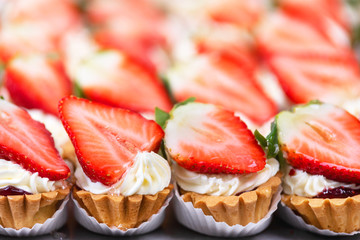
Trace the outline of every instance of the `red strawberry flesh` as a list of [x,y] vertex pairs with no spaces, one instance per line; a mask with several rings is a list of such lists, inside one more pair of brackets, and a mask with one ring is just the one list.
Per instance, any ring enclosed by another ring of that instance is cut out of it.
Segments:
[[267,121],[276,114],[277,110],[276,104],[266,96],[264,92],[255,80],[255,73],[250,71],[248,67],[243,65],[239,65],[238,61],[228,57],[227,54],[216,53],[208,53],[205,55],[201,55],[189,62],[184,66],[180,66],[172,70],[168,76],[172,92],[177,101],[183,101],[190,97],[195,97],[198,102],[209,103],[223,106],[227,109],[244,115],[254,123],[260,125]]
[[9,92],[12,100],[18,105],[28,108],[37,108],[57,116],[58,114],[57,108],[58,106],[58,101],[63,97],[71,94],[71,84],[64,71],[59,61],[54,61],[44,56],[38,55],[33,55],[29,56],[21,56],[13,59],[7,66],[5,70],[5,86]]
[[147,120],[137,113],[127,110],[119,108],[115,108],[102,104],[71,96],[65,98],[60,101],[59,108],[60,117],[67,132],[75,148],[76,154],[81,165],[85,173],[92,181],[101,183],[109,186],[119,181],[128,168],[132,166],[136,154],[140,151],[157,151],[164,134],[160,126],[151,120]]
[[0,100],[0,157],[14,162],[20,165],[27,170],[34,173],[38,173],[40,177],[46,177],[52,180],[58,180],[65,179],[69,176],[70,171],[65,162],[61,158],[54,145],[54,141],[52,138],[50,133],[43,124],[32,119],[26,111],[4,100]]
[[293,112],[283,112],[278,115],[276,119],[278,132],[278,140],[282,151],[287,162],[294,167],[305,171],[314,175],[322,175],[329,179],[341,182],[360,184],[360,163],[358,160],[360,157],[360,151],[359,147],[360,141],[360,121],[344,110],[329,104],[324,104],[315,103],[295,108]]
[[92,100],[116,107],[120,107],[139,112],[154,112],[156,106],[168,112],[172,105],[170,100],[164,87],[156,76],[145,68],[135,62],[122,53],[117,51],[104,51],[91,56],[79,67],[76,73],[76,81],[84,92],[85,96]]
[[168,121],[165,130],[165,145],[171,157],[181,166],[191,171],[202,173],[227,173],[231,174],[257,172],[265,167],[265,156],[264,152],[255,139],[255,137],[243,122],[231,112],[210,104],[194,103],[190,103],[172,110],[171,117]]

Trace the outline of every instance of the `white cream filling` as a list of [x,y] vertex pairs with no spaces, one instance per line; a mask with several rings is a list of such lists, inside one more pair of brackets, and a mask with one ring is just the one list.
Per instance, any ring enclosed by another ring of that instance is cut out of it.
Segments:
[[[285,194],[292,195],[296,195],[306,197],[313,197],[324,191],[326,189],[330,189],[334,188],[343,187],[354,189],[360,189],[360,187],[355,184],[342,183],[340,182],[328,179],[323,176],[319,175],[313,175],[301,170],[295,169],[291,165],[286,165],[282,170],[284,174],[283,179],[283,190]],[[290,175],[289,174],[292,169],[293,169],[294,174]]]
[[67,184],[63,181],[51,181],[47,178],[38,176],[38,173],[33,173],[24,169],[18,164],[8,160],[0,159],[0,189],[9,186],[13,186],[17,188],[21,189],[27,192],[35,194],[53,191],[60,187],[64,188]]
[[77,163],[75,174],[77,186],[87,191],[97,194],[110,194],[128,196],[136,194],[146,195],[149,194],[155,194],[169,185],[171,178],[171,172],[170,167],[167,161],[159,155],[153,152],[139,152],[136,156],[133,166],[127,170],[124,177],[118,182],[111,186],[107,186],[99,182],[94,182],[89,178],[87,177],[79,163]]
[[260,171],[255,173],[243,174],[204,174],[193,172],[179,166],[176,162],[172,161],[172,167],[173,173],[177,182],[182,189],[202,194],[218,196],[230,196],[235,194],[252,190],[264,183],[268,181],[271,177],[275,176],[279,169],[279,164],[277,160],[273,158],[267,160],[265,167]]

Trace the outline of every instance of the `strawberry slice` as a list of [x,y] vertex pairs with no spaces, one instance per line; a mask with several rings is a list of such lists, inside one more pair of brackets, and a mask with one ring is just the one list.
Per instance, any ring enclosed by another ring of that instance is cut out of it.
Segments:
[[153,112],[156,106],[166,111],[170,110],[172,106],[171,102],[164,87],[156,76],[132,60],[122,53],[114,50],[110,50],[97,53],[87,58],[78,68],[75,74],[75,78],[87,98],[112,106],[125,108],[139,112]]
[[248,65],[240,65],[238,61],[227,55],[216,52],[201,55],[192,59],[183,65],[180,65],[170,71],[168,75],[168,79],[170,84],[171,90],[176,100],[180,102],[190,97],[196,97],[197,101],[205,103],[210,103],[224,106],[227,109],[244,115],[255,123],[260,125],[268,120],[277,113],[277,108],[274,102],[268,98],[257,83],[254,77],[254,72],[249,71]]
[[281,12],[276,12],[268,17],[266,21],[259,29],[256,35],[259,51],[266,59],[276,54],[283,54],[295,56],[311,55],[322,56],[329,58],[355,58],[350,48],[346,47],[341,47],[331,42],[312,26],[306,22],[300,20],[287,15]]
[[[23,24],[30,24],[35,26],[33,27],[41,29],[40,30],[39,34],[48,36],[51,41],[57,42],[66,32],[79,26],[80,24],[80,16],[75,4],[72,0],[54,0],[50,1],[44,0],[15,0],[9,2],[6,4],[2,13],[2,22],[4,25]],[[37,35],[35,31],[29,34],[32,35]],[[37,31],[37,29],[32,30]]]
[[350,19],[347,14],[344,1],[338,0],[315,0],[317,1],[309,0],[281,0],[279,3],[281,9],[287,14],[300,20],[308,23],[318,31],[325,37],[330,41],[337,45],[342,46],[349,46],[350,42],[350,31],[351,27],[350,23]]
[[[214,52],[225,56],[235,62],[243,69],[246,71],[252,72],[256,71],[257,65],[255,54],[251,46],[246,41],[243,37],[237,36],[240,33],[234,33],[231,31],[226,31],[222,30],[217,32],[213,29],[214,33],[211,35],[207,34],[204,36],[197,37],[195,40],[197,52],[201,54],[205,54]],[[225,33],[228,36],[225,40],[223,37]]]
[[56,47],[54,42],[50,38],[50,36],[42,31],[42,28],[35,24],[31,23],[19,23],[3,26],[0,30],[0,59],[5,62],[10,61],[14,56],[35,53],[50,53],[56,51]]
[[159,47],[165,47],[166,43],[165,32],[165,15],[152,4],[148,1],[144,0],[130,1],[125,0],[115,1],[90,0],[86,8],[86,15],[90,23],[95,25],[96,29],[94,37],[99,44],[105,48],[113,48],[124,52],[145,65],[150,69],[155,70],[156,62],[156,57],[153,50]]
[[317,99],[335,104],[341,104],[347,99],[354,97],[359,96],[360,92],[360,72],[356,61],[340,59],[331,59],[320,57],[301,57],[283,56],[279,55],[271,58],[268,62],[273,72],[277,77],[284,91],[290,100],[296,103],[306,103],[311,100]]
[[5,85],[14,103],[27,108],[37,108],[54,115],[57,116],[58,112],[57,108],[59,100],[63,97],[71,94],[72,89],[70,80],[67,78],[60,62],[41,55],[31,55],[27,56],[19,56],[10,61],[5,70]]
[[85,173],[92,181],[99,182],[109,186],[119,181],[127,169],[132,166],[136,154],[141,151],[157,151],[159,147],[164,134],[160,126],[151,120],[147,120],[137,113],[127,110],[119,108],[114,108],[109,106],[70,96],[61,100],[59,104],[59,113],[63,124],[75,148],[76,154],[81,165]]
[[[245,1],[231,0],[225,0],[219,1],[206,2],[206,6],[204,6],[204,9],[207,9],[210,18],[217,22],[224,23],[228,23],[233,24],[241,28],[252,29],[260,21],[262,17],[265,13],[265,6],[264,1],[260,0]],[[238,13],[241,12],[241,14]]]
[[26,111],[6,101],[0,99],[0,158],[12,161],[20,165],[27,170],[34,173],[38,173],[40,177],[46,177],[53,181],[65,179],[70,175],[70,171],[65,162],[61,158],[54,145],[54,141],[50,133],[43,124],[32,119]]
[[187,103],[189,104],[179,106],[170,112],[170,118],[166,123],[164,140],[166,148],[172,159],[176,161],[179,165],[191,171],[203,173],[229,173],[231,174],[256,172],[264,168],[266,160],[264,152],[255,139],[254,135],[247,127],[245,123],[241,121],[239,117],[234,116],[234,113],[217,106],[209,104],[197,103]]
[[306,105],[294,108],[292,112],[285,111],[279,114],[276,119],[277,133],[279,145],[284,157],[288,163],[294,167],[315,175],[322,175],[329,179],[344,182],[360,184],[360,164],[359,160],[360,154],[360,121],[344,110],[329,104],[315,103],[311,103]]

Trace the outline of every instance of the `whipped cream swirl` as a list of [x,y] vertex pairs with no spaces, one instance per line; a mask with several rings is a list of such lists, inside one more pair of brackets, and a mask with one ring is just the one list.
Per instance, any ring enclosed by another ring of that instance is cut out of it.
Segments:
[[30,193],[35,194],[53,191],[57,188],[61,186],[65,186],[65,183],[62,181],[51,181],[47,178],[38,176],[38,173],[33,173],[24,169],[18,164],[8,160],[0,159],[0,189],[9,186],[13,186],[23,190]]
[[266,182],[272,177],[279,171],[279,164],[277,160],[273,158],[267,160],[267,162],[265,166],[262,170],[255,173],[243,174],[203,174],[190,171],[183,168],[173,161],[172,166],[173,172],[176,180],[182,189],[189,191],[196,192],[200,194],[204,194],[218,196],[230,196],[239,193],[252,190]]
[[[283,181],[283,189],[284,193],[290,195],[294,194],[299,196],[308,197],[312,197],[316,196],[320,193],[327,189],[342,187],[354,189],[360,189],[360,185],[358,186],[355,184],[343,183],[325,178],[324,176],[318,175],[313,175],[298,169],[294,169],[291,165],[287,165],[281,170],[284,172]],[[289,174],[293,169],[293,173],[291,175]]]
[[79,187],[95,194],[110,194],[128,196],[136,194],[146,195],[149,194],[155,194],[169,185],[171,177],[171,172],[170,167],[167,161],[159,155],[153,152],[139,152],[136,156],[133,166],[127,170],[124,177],[117,183],[111,186],[107,186],[99,182],[94,182],[89,178],[87,177],[79,163],[77,163],[77,167],[75,172],[75,176],[77,180],[76,183]]

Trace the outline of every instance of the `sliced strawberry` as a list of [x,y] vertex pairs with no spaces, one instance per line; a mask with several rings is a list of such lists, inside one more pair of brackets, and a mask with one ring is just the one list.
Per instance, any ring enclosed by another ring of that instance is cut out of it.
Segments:
[[335,59],[329,59],[321,57],[301,57],[283,56],[279,55],[271,58],[268,62],[273,72],[277,77],[285,92],[289,99],[295,103],[305,103],[313,99],[317,99],[335,104],[341,104],[347,99],[354,97],[359,96],[360,92],[360,71],[356,61]]
[[224,55],[216,53],[207,54],[201,55],[191,60],[184,65],[181,65],[169,72],[168,77],[171,89],[174,96],[177,101],[183,101],[190,97],[195,97],[198,102],[211,103],[223,106],[229,110],[243,114],[252,121],[259,125],[265,122],[277,113],[277,108],[274,102],[269,99],[258,85],[254,77],[254,72],[248,71],[247,66],[240,66],[237,61]]
[[285,111],[279,114],[276,119],[277,133],[279,145],[284,157],[290,165],[294,167],[315,175],[322,175],[329,179],[345,182],[360,184],[360,147],[360,121],[344,110],[329,104],[313,103],[297,107],[291,112]]
[[40,55],[32,55],[28,56],[19,56],[10,61],[5,70],[5,86],[9,92],[12,100],[18,105],[28,108],[38,108],[46,112],[57,116],[58,114],[57,108],[59,100],[63,97],[71,94],[72,90],[71,84],[64,71],[59,61]]
[[39,176],[48,178],[53,181],[58,180],[65,179],[70,175],[70,171],[65,162],[61,158],[54,145],[54,141],[50,133],[43,124],[32,119],[26,111],[6,101],[0,99],[0,158],[12,161],[20,165],[25,169],[31,172],[40,174]]
[[[254,27],[260,20],[265,13],[265,6],[264,1],[260,0],[245,1],[231,0],[225,0],[221,1],[217,1],[207,2],[206,6],[204,6],[204,9],[207,9],[210,18],[217,22],[224,23],[228,23],[236,25],[241,28],[250,29]],[[241,14],[238,13],[241,12]]]
[[[213,36],[217,34],[221,34],[221,32],[209,36],[208,34],[205,36],[196,38],[195,40],[198,53],[203,54],[215,52],[225,56],[238,64],[240,67],[248,72],[252,72],[256,71],[257,65],[255,54],[252,50],[251,46],[245,42],[245,40],[240,37],[236,36],[229,36],[224,40],[223,35],[219,36]],[[227,33],[231,34],[231,30]],[[223,33],[226,34],[225,30]]]
[[170,112],[170,118],[166,123],[164,140],[166,148],[172,159],[176,161],[179,165],[191,171],[203,173],[228,173],[232,174],[257,172],[265,167],[265,153],[258,144],[253,134],[242,121],[231,112],[215,105],[198,103],[188,103],[188,104],[180,106]]
[[75,74],[76,81],[89,99],[113,106],[126,108],[134,111],[143,112],[154,112],[155,107],[168,111],[171,109],[172,105],[164,87],[156,76],[120,52],[111,50],[97,53],[91,56],[79,66]]
[[[50,1],[46,0],[14,0],[6,4],[3,12],[2,13],[2,24],[6,25],[21,24],[30,24],[40,29],[40,35],[46,35],[55,43],[68,31],[76,27],[80,24],[80,15],[73,1],[71,0],[54,0]],[[33,29],[32,35],[37,35],[36,29]]]
[[5,62],[7,62],[17,55],[21,55],[35,53],[50,53],[56,51],[56,47],[50,36],[41,29],[38,25],[31,23],[20,23],[4,26],[0,30],[0,59]]
[[147,120],[137,113],[127,110],[119,108],[115,108],[86,100],[70,96],[61,100],[59,104],[59,113],[63,124],[75,148],[76,154],[81,165],[85,173],[91,180],[102,183],[109,186],[119,181],[127,169],[133,164],[136,154],[141,151],[157,151],[159,147],[164,134],[160,126],[151,120]]
[[330,41],[337,45],[342,46],[349,46],[350,42],[350,19],[346,13],[345,9],[345,5],[344,1],[338,0],[315,0],[317,1],[309,0],[281,0],[279,3],[281,9],[287,14],[309,24],[321,33],[325,37]]
[[305,22],[287,15],[281,12],[277,12],[269,16],[258,31],[256,37],[260,53],[267,58],[268,58],[275,54],[283,54],[295,56],[311,55],[322,56],[329,58],[355,58],[350,48],[338,46],[331,42],[312,26]]
[[106,48],[114,48],[125,52],[133,58],[153,69],[156,64],[153,53],[154,48],[166,46],[165,29],[165,15],[148,1],[144,0],[130,1],[124,0],[114,1],[90,0],[86,8],[86,15],[90,23],[96,25],[95,38],[100,45]]

